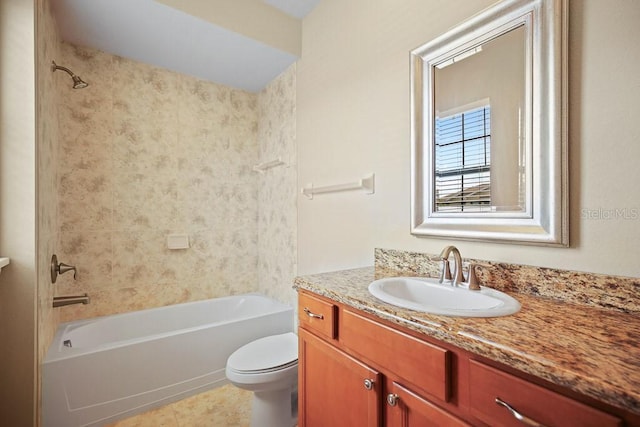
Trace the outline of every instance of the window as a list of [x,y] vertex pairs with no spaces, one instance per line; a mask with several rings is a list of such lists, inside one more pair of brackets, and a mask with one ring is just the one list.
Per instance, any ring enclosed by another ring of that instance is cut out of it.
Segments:
[[435,124],[435,191],[436,197],[435,212],[478,212],[491,210],[490,162],[490,106],[486,105],[445,117],[436,117]]

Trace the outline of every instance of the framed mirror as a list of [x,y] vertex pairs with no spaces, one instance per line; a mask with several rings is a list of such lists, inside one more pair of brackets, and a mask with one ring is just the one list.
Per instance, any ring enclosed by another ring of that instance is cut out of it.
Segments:
[[567,6],[565,0],[504,0],[411,52],[412,175],[411,230],[413,235],[561,246],[568,246],[567,89]]

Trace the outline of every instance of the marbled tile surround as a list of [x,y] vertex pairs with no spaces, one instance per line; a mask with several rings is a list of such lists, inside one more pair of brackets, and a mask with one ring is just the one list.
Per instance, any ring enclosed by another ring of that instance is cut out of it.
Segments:
[[297,258],[297,203],[296,135],[296,106],[295,102],[296,64],[294,64],[260,92],[258,99],[258,118],[259,164],[279,159],[285,164],[265,170],[259,174],[258,193],[258,291],[291,306],[296,306],[296,294],[290,286],[296,274]]
[[[56,252],[60,261],[78,266],[77,281],[69,273],[59,277],[54,289],[57,295],[90,294],[91,304],[56,308],[62,322],[260,290],[291,305],[296,299],[289,286],[295,273],[295,210],[296,182],[295,167],[282,167],[259,174],[252,169],[255,164],[280,156],[289,166],[295,164],[295,65],[258,94],[242,91],[90,49],[61,43],[58,62],[73,70],[91,85],[84,90],[64,90],[59,109],[60,134],[58,210],[60,241]],[[167,250],[165,240],[168,233],[187,233],[192,245],[187,250]]]
[[[640,415],[640,312],[628,313],[585,305],[580,299],[564,301],[519,292],[516,297],[522,305],[521,311],[515,315],[496,318],[463,318],[432,315],[404,309],[381,302],[369,294],[367,288],[369,283],[377,278],[402,275],[434,276],[433,266],[419,267],[411,261],[411,253],[401,257],[388,251],[376,251],[376,268],[364,268],[313,275],[296,278],[294,288],[307,290],[448,343],[610,404]],[[402,271],[390,268],[402,266]]]
[[[78,266],[77,281],[69,274],[60,276],[55,286],[57,295],[90,294],[91,304],[60,307],[61,322],[130,311],[257,290],[257,174],[251,170],[258,160],[257,121],[257,95],[205,81],[96,50],[62,43],[59,62],[72,70],[90,84],[86,89],[65,91],[59,113],[61,136],[60,149],[59,214],[60,246],[57,254],[60,261]],[[169,233],[189,234],[191,247],[184,250],[168,250],[165,241]]]

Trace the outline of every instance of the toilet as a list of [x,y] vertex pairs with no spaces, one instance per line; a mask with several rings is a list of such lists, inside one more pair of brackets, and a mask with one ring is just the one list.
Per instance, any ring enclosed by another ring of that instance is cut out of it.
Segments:
[[237,387],[247,390],[253,391],[251,427],[291,427],[297,425],[297,389],[298,367],[298,337],[292,332],[260,338],[241,347],[229,356],[226,367],[226,375],[228,380]]

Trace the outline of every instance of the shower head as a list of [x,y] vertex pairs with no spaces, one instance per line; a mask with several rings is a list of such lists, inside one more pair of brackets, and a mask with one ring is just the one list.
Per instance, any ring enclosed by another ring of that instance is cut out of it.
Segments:
[[79,89],[86,88],[88,85],[88,83],[84,82],[81,78],[76,75],[72,75],[73,83],[72,89]]
[[57,65],[54,60],[53,62],[52,60],[52,72],[55,72],[56,70],[60,70],[64,71],[70,75],[73,81],[73,85],[72,88],[75,89],[80,89],[88,87],[88,83],[84,82],[79,76],[75,75],[72,71],[65,67]]

